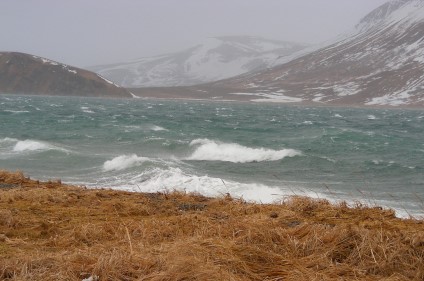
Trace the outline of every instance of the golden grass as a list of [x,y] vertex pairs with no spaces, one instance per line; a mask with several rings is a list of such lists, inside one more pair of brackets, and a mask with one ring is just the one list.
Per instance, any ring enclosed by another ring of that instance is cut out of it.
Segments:
[[149,194],[123,192],[111,190],[95,190],[65,185],[58,182],[39,182],[25,178],[23,174],[0,171],[0,280],[80,280],[90,277],[101,280],[424,280],[424,222],[417,220],[402,220],[395,217],[393,211],[359,205],[351,209],[345,204],[333,205],[326,201],[297,197],[288,198],[279,204],[268,205],[252,204],[226,197],[220,198],[208,198],[198,195],[175,192],[168,194],[161,193]]

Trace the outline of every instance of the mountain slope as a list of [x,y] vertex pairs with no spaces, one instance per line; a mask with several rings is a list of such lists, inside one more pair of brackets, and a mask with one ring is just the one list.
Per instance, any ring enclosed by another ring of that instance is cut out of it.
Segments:
[[309,103],[341,104],[343,105],[424,106],[424,0],[394,0],[381,6],[363,18],[352,33],[335,43],[289,62],[258,73],[243,75],[239,77],[214,83],[215,87],[226,88],[244,94],[254,93],[251,98],[271,98],[277,101],[285,101]]
[[192,85],[219,80],[239,75],[254,70],[263,69],[272,65],[277,58],[288,56],[305,48],[305,44],[294,43],[263,39],[264,38],[241,36],[234,36],[232,37],[224,37],[210,38],[201,44],[186,50],[176,53],[153,57],[139,59],[131,62],[108,65],[89,67],[89,69],[98,73],[107,78],[112,80],[125,87],[147,87],[170,86],[181,86]]
[[7,94],[51,95],[66,96],[118,97],[129,98],[133,96],[127,90],[116,85],[110,81],[92,72],[73,67],[43,58],[26,54],[13,52],[0,52],[0,93]]

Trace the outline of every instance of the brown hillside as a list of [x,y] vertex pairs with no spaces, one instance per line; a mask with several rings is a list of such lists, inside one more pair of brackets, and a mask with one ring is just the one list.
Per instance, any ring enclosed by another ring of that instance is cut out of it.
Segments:
[[9,94],[44,95],[69,96],[106,97],[111,97],[130,98],[131,94],[125,89],[117,86],[94,73],[39,57],[21,53],[11,52],[0,52],[0,93]]

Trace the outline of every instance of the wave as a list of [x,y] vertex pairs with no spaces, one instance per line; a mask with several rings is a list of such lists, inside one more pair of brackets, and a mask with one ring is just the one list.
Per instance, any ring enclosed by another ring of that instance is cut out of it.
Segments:
[[[207,196],[214,197],[225,196],[228,192],[232,197],[241,198],[249,202],[270,203],[281,200],[285,197],[295,195],[291,187],[284,188],[255,183],[243,183],[206,176],[198,176],[182,171],[180,168],[172,167],[166,168],[154,168],[138,174],[130,173],[123,173],[118,176],[112,177],[108,176],[96,182],[95,186],[111,186],[115,189],[137,192],[145,192],[149,193],[174,191],[174,190],[200,194]],[[314,197],[320,196],[319,194],[297,189],[296,187],[296,194]]]
[[144,157],[140,157],[135,154],[131,154],[133,155],[123,155],[116,157],[111,160],[106,161],[103,165],[103,170],[106,171],[119,171],[127,169],[133,167],[138,166],[145,162],[149,160],[149,158]]
[[25,110],[2,110],[5,112],[14,113],[18,114],[19,113],[29,113],[29,111]]
[[5,139],[0,139],[0,143],[4,143],[5,144],[7,149],[11,149],[13,152],[17,153],[30,152],[43,151],[54,150],[61,151],[67,153],[71,152],[70,151],[64,148],[59,147],[49,143],[35,140],[20,140],[12,138],[3,138]]
[[154,125],[152,126],[151,126],[150,130],[155,131],[168,131],[168,130],[164,128],[159,126]]
[[0,143],[8,143],[17,142],[18,140],[13,138],[5,137],[7,138],[0,139]]
[[13,151],[16,152],[32,151],[43,150],[47,150],[54,149],[54,147],[46,143],[32,140],[26,140],[22,141],[18,141],[13,148]]
[[277,161],[289,157],[301,155],[301,152],[293,149],[288,149],[276,150],[261,148],[250,148],[234,143],[223,143],[206,139],[196,139],[191,142],[189,146],[197,146],[196,150],[185,160],[214,161],[218,161],[238,163],[260,162],[269,161]]
[[81,109],[83,112],[91,114],[96,113],[89,108],[90,107],[83,106],[82,105]]

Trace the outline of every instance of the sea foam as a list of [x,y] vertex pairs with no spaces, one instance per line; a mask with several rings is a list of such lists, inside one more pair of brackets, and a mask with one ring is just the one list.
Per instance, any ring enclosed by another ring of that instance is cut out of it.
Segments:
[[25,140],[23,141],[18,141],[13,148],[13,151],[18,152],[31,151],[44,150],[48,150],[53,148],[53,147],[46,143],[38,141],[32,140]]
[[277,161],[285,158],[286,157],[292,157],[301,155],[301,152],[293,149],[288,149],[276,150],[261,148],[249,148],[236,143],[224,143],[207,139],[196,139],[191,142],[189,146],[195,146],[196,150],[186,160],[213,161],[220,161],[238,163],[260,162],[269,161]]
[[0,143],[4,143],[17,142],[18,140],[13,138],[5,137],[7,138],[0,139]]
[[115,177],[111,177],[100,184],[112,186],[117,189],[138,192],[165,192],[177,190],[192,193],[198,193],[205,196],[216,197],[223,196],[229,193],[232,197],[242,198],[247,201],[254,202],[271,203],[282,199],[287,196],[294,195],[290,188],[283,188],[254,183],[242,183],[234,181],[224,180],[220,178],[210,177],[206,175],[200,176],[185,172],[179,168],[170,167],[165,169],[161,168],[156,168],[148,170],[136,175],[122,174],[120,178]]
[[168,130],[164,128],[156,125],[152,125],[150,129],[153,131],[166,131]]
[[106,161],[103,165],[103,169],[106,171],[119,171],[127,169],[133,167],[138,166],[145,162],[149,160],[149,158],[144,157],[140,157],[135,154],[131,154],[133,155],[123,155],[116,157],[111,160]]

